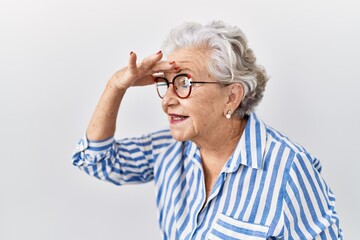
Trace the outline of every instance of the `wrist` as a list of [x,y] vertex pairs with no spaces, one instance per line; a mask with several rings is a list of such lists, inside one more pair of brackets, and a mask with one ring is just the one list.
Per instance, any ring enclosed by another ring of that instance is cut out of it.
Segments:
[[127,71],[127,68],[124,68],[114,73],[110,80],[109,79],[110,84],[117,88],[119,91],[123,92],[127,90],[131,86],[132,80],[131,82],[130,77]]
[[128,86],[124,86],[120,84],[119,85],[119,80],[113,77],[108,81],[107,86],[107,88],[112,92],[116,94],[124,94],[129,87]]

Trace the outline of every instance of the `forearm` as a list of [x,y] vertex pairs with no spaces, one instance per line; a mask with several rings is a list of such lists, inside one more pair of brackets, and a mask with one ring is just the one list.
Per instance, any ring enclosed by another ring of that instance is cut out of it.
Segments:
[[123,97],[127,89],[132,86],[142,86],[155,83],[151,74],[162,72],[172,72],[177,71],[176,63],[172,62],[160,61],[162,57],[162,53],[160,50],[159,52],[146,58],[139,64],[135,63],[137,58],[135,53],[131,52],[128,66],[116,72],[108,82],[104,91],[100,99],[87,129],[87,138],[90,140],[102,140],[113,136],[115,132],[117,115]]
[[125,89],[119,89],[114,85],[114,81],[112,77],[108,82],[102,94],[95,110],[92,116],[87,129],[87,138],[90,140],[102,140],[110,137],[114,135],[116,127],[116,121],[118,113],[119,108],[123,97],[126,91]]

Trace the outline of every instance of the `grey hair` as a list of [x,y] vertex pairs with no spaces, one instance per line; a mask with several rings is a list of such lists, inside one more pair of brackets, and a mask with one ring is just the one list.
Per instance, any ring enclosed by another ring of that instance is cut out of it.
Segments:
[[248,46],[246,37],[238,27],[234,26],[230,26],[220,21],[214,21],[205,26],[192,22],[186,22],[172,30],[163,44],[162,48],[165,54],[169,54],[177,49],[186,48],[204,48],[210,50],[210,56],[207,65],[207,69],[210,75],[219,82],[228,83],[241,83],[244,88],[244,97],[240,104],[234,112],[237,117],[242,118],[246,115],[250,114],[262,99],[268,77],[264,68],[256,63],[256,58],[252,50]]

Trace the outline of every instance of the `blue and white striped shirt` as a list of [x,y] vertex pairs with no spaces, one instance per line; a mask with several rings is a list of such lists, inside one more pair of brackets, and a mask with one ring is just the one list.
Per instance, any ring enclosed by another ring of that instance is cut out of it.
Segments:
[[156,201],[158,213],[158,219],[163,239],[305,239],[342,239],[342,232],[339,226],[339,221],[335,208],[335,197],[320,175],[321,167],[320,162],[309,154],[304,148],[292,142],[288,138],[266,125],[253,113],[249,117],[245,130],[234,152],[223,168],[207,200],[199,147],[190,141],[182,142],[175,141],[168,130],[161,131],[138,138],[125,139],[117,141],[112,138],[101,141],[88,141],[85,137],[81,139],[73,156],[73,163],[88,174],[117,185],[155,181]]

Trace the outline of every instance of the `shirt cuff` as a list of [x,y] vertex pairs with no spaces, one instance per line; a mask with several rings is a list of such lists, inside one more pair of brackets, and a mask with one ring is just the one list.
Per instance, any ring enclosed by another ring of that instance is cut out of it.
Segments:
[[106,150],[112,146],[114,139],[114,137],[112,136],[108,138],[103,140],[88,140],[86,137],[87,143],[87,150],[89,151],[99,152],[105,150]]
[[98,160],[99,160],[105,156],[108,151],[112,146],[114,141],[114,136],[111,137],[103,140],[88,140],[85,134],[80,140],[77,145],[73,159],[74,166],[75,165],[76,165],[80,166],[84,164],[93,164]]

